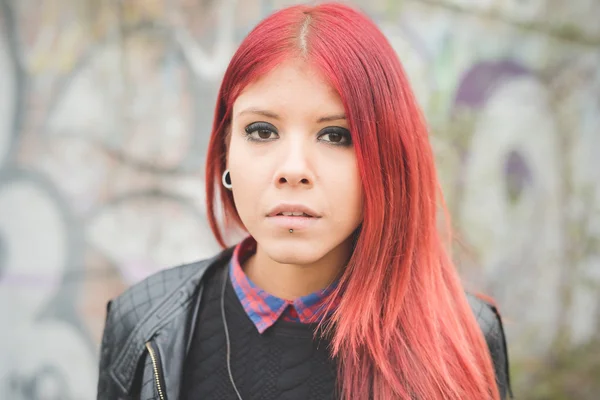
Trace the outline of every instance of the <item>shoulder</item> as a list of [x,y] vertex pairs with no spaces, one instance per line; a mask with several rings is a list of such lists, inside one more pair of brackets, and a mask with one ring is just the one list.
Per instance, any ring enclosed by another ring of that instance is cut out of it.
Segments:
[[501,328],[501,319],[495,306],[488,302],[470,293],[467,293],[467,299],[472,311],[475,316],[478,323],[487,341],[488,339],[494,341],[499,337]]
[[180,285],[196,273],[208,260],[201,260],[192,263],[180,265],[162,270],[149,276],[143,280],[126,289],[123,293],[109,302],[109,312],[114,318],[119,320],[123,323],[132,324],[134,325],[156,305],[156,304],[175,292]]
[[195,291],[202,280],[206,270],[229,257],[232,249],[228,249],[213,257],[165,269],[153,274],[130,287],[120,295],[107,303],[107,318],[105,329],[109,327],[112,332],[113,339],[125,338],[132,329],[155,311],[161,304],[182,291],[189,297]]
[[473,312],[480,328],[484,336],[489,349],[496,374],[496,379],[500,390],[501,398],[505,398],[508,393],[512,396],[510,387],[508,355],[505,336],[501,317],[496,307],[492,304],[472,294],[467,293],[467,298]]
[[[98,398],[118,398],[116,391],[128,390],[122,385],[129,381],[133,372],[125,363],[118,364],[126,366],[119,373],[111,368],[122,359],[132,358],[137,360],[145,341],[159,328],[160,324],[183,311],[187,310],[187,306],[196,296],[204,278],[206,271],[218,265],[223,265],[230,259],[233,248],[229,248],[212,258],[170,268],[154,274],[127,289],[124,293],[108,302],[106,316],[100,349],[98,388]],[[119,374],[119,390],[115,384],[116,379],[114,374]]]

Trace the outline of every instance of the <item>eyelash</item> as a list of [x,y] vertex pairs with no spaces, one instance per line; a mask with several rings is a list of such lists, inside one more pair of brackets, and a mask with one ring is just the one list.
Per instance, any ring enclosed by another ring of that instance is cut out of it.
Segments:
[[[277,129],[272,124],[264,122],[256,122],[245,127],[245,134],[246,140],[256,142],[267,142],[277,140],[272,138],[264,139],[251,136],[255,133],[263,131],[264,132],[274,133],[278,135]],[[318,137],[320,137],[331,134],[336,134],[341,136],[343,142],[334,142],[323,140],[328,144],[334,146],[348,147],[352,145],[351,136],[347,129],[339,127],[327,127],[320,131]]]

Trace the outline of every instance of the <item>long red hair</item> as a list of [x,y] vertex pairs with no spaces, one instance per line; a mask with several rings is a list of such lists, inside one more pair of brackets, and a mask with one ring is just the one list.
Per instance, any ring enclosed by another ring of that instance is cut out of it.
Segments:
[[332,317],[332,352],[339,360],[339,383],[342,396],[347,399],[486,399],[499,399],[492,362],[486,342],[468,303],[458,275],[435,222],[439,203],[444,210],[425,122],[397,56],[385,37],[369,18],[348,6],[330,3],[313,6],[298,5],[281,10],[263,20],[244,40],[230,62],[219,91],[207,159],[206,180],[208,218],[217,241],[225,248],[225,237],[220,220],[224,218],[225,226],[237,226],[243,229],[230,191],[222,189],[220,182],[225,166],[226,144],[233,102],[244,88],[285,60],[297,58],[302,59],[321,72],[339,94],[345,107],[364,190],[364,219],[351,257],[338,288],[341,300]]

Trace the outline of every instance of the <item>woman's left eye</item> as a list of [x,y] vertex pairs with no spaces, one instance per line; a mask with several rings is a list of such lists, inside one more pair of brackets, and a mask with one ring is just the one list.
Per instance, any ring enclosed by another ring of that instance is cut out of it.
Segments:
[[335,145],[346,146],[351,145],[351,137],[350,133],[347,129],[335,127],[336,128],[327,128],[322,131],[321,132],[318,137],[320,141],[321,140]]

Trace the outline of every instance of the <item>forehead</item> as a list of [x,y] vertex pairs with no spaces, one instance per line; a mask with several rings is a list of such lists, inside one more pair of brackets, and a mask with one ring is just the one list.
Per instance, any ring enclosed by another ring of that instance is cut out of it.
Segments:
[[328,111],[343,111],[343,104],[337,92],[315,67],[302,60],[295,60],[282,63],[257,80],[251,83],[243,90],[234,103],[234,113],[246,107],[260,107],[279,108],[294,107],[305,110],[309,108],[319,112]]

